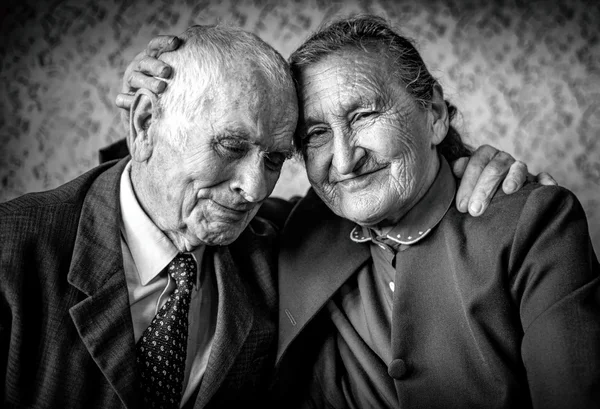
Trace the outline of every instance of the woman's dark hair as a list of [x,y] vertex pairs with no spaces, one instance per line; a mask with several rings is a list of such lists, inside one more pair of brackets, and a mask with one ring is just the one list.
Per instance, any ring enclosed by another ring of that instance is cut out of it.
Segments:
[[[319,30],[305,41],[290,57],[289,61],[298,92],[299,90],[299,79],[304,69],[341,50],[350,48],[366,51],[374,51],[383,52],[393,63],[396,76],[405,86],[407,91],[420,103],[425,106],[431,101],[434,87],[439,84],[428,70],[418,51],[408,39],[396,33],[385,20],[379,17],[367,15],[346,18],[332,22]],[[448,161],[452,161],[462,156],[470,156],[470,150],[464,143],[454,126],[450,125],[448,132],[444,140],[438,146],[438,150]],[[455,116],[458,110],[446,100],[450,122]],[[297,131],[294,140],[295,146],[301,149],[301,140]],[[300,114],[298,130],[304,118]]]

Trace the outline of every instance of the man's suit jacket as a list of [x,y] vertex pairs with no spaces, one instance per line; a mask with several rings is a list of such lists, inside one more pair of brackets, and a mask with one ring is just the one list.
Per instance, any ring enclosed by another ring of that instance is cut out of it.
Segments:
[[[509,196],[498,191],[486,213],[476,218],[460,213],[452,206],[440,224],[423,240],[398,254],[391,331],[392,362],[374,362],[381,367],[381,376],[392,378],[400,408],[506,408],[519,407],[556,408],[583,408],[600,407],[600,268],[589,238],[585,215],[576,197],[560,187],[541,187],[532,184]],[[304,407],[345,407],[343,393],[351,388],[341,367],[332,324],[325,305],[347,279],[371,260],[369,245],[352,242],[349,237],[354,225],[330,212],[314,193],[310,192],[294,209],[284,228],[279,260],[279,288],[280,296],[278,358],[279,377],[274,389],[286,407],[298,407],[312,393]]]
[[[122,258],[120,232],[119,182],[126,160],[104,164],[55,190],[23,196],[0,206],[0,390],[4,407],[91,408],[139,407],[141,403],[135,357],[134,338]],[[273,252],[275,233],[271,225],[256,218],[232,245],[207,248],[207,255],[213,258],[218,288],[218,314],[216,331],[208,364],[193,407],[238,407],[254,398],[262,397],[263,386],[273,366],[276,337],[276,289],[273,274],[276,260]]]

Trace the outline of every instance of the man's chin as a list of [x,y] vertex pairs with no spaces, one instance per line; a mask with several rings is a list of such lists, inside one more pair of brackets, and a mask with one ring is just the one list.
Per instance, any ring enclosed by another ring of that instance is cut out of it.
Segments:
[[229,226],[227,229],[227,227],[211,230],[203,230],[199,235],[194,238],[194,242],[198,243],[197,246],[201,245],[216,246],[223,246],[228,245],[232,243],[237,239],[244,229],[238,226],[234,227]]

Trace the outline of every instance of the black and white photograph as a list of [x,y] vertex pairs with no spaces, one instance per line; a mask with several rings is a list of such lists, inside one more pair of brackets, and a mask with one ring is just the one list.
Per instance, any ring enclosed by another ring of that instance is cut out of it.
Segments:
[[8,0],[0,6],[0,408],[123,408],[410,409],[487,408],[600,409],[600,2],[589,0],[331,0]]

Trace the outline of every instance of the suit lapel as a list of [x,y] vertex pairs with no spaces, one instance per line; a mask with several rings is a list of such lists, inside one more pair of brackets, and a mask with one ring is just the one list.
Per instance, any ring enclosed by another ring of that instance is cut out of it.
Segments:
[[127,286],[124,274],[120,236],[119,180],[127,160],[123,160],[100,175],[93,183],[84,200],[68,280],[74,286],[84,293],[87,297],[70,309],[72,319],[84,344],[101,371],[126,407],[133,407],[137,405],[138,391],[134,337],[129,304]]
[[247,291],[241,279],[242,274],[234,262],[230,252],[229,246],[210,248],[213,253],[213,262],[218,290],[218,302],[217,323],[213,342],[207,367],[201,383],[199,392],[194,407],[198,408],[205,407],[225,379],[235,360],[238,356],[253,324],[254,318],[253,306],[247,295]]
[[333,215],[312,190],[298,204],[292,212],[284,228],[279,258],[279,334],[277,356],[277,364],[289,345],[305,326],[320,310],[346,280],[370,258],[369,245],[353,243],[349,236],[355,224]]

